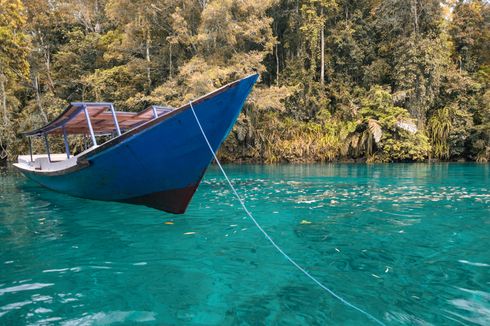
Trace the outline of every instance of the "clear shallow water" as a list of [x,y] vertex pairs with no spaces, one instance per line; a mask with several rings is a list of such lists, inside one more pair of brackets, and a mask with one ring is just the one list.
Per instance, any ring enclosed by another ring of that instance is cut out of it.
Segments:
[[[92,325],[117,324],[274,325],[368,325],[373,323],[364,316],[345,306],[312,283],[277,253],[245,216],[216,168],[211,167],[185,215],[175,216],[143,207],[78,199],[46,190],[10,170],[0,170],[0,325]],[[490,165],[457,164],[417,165],[340,165],[253,166],[225,166],[253,214],[281,247],[321,281],[342,296],[390,325],[490,325]]]

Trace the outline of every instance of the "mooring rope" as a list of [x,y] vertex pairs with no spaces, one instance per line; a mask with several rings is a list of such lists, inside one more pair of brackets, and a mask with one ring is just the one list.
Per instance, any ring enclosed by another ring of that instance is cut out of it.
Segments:
[[369,313],[344,299],[319,281],[282,250],[261,226],[253,216],[246,206],[243,200],[231,182],[228,176],[224,170],[213,149],[205,133],[193,107],[192,102],[189,103],[193,114],[201,132],[215,160],[227,182],[246,213],[256,226],[271,244],[292,264],[315,283],[327,292],[344,304],[363,314],[378,324],[384,326],[385,324]]

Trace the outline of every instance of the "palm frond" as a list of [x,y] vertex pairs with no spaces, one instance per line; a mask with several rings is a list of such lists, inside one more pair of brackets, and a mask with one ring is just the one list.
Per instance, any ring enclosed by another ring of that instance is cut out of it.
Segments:
[[383,131],[382,133],[382,129],[381,126],[377,121],[373,119],[369,119],[368,122],[368,126],[369,130],[373,137],[376,143],[379,143],[381,139]]

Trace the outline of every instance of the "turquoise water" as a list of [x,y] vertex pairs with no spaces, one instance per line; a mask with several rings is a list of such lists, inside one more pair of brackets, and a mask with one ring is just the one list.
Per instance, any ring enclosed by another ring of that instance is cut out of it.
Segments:
[[[370,325],[373,321],[342,304],[314,284],[279,255],[246,217],[216,168],[211,167],[185,215],[176,216],[143,207],[78,199],[46,190],[10,170],[0,170],[0,325],[103,325],[107,324],[214,325]],[[339,165],[253,166],[225,166],[253,214],[280,246],[316,277],[336,292],[389,325],[490,325],[490,165],[462,164]]]

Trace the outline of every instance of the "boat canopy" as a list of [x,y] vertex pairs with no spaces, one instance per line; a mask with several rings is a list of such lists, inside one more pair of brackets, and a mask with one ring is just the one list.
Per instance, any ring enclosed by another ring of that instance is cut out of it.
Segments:
[[22,133],[27,136],[40,136],[50,134],[82,134],[103,135],[115,133],[119,135],[123,132],[169,112],[173,110],[171,107],[151,106],[139,112],[129,112],[115,111],[113,103],[107,102],[100,102],[96,103],[90,102],[72,102],[55,120],[40,128]]

